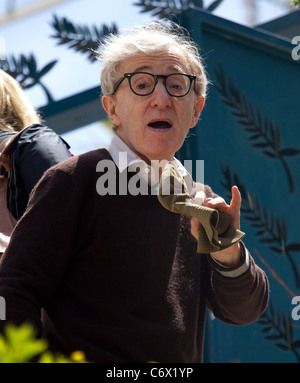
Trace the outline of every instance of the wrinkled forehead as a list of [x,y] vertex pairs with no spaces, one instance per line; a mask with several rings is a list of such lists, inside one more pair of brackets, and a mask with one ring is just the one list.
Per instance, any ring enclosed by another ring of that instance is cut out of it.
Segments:
[[156,74],[160,74],[176,72],[189,73],[191,70],[190,66],[187,61],[186,58],[177,52],[176,52],[170,50],[165,52],[146,54],[148,55],[141,54],[137,54],[123,59],[120,63],[118,67],[118,72],[121,73],[133,72],[140,71],[144,71]]

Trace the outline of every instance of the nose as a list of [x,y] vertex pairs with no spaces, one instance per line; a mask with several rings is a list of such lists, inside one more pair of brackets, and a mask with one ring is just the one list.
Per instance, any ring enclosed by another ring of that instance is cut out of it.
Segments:
[[172,105],[172,97],[168,94],[166,89],[163,83],[162,79],[159,79],[153,92],[151,95],[152,96],[151,100],[151,104],[153,107],[157,107],[163,109],[167,107],[171,107]]

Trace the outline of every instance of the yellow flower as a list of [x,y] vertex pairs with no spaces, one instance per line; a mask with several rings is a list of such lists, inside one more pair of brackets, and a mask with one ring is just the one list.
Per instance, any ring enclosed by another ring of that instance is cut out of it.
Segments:
[[72,352],[70,357],[72,358],[70,359],[76,362],[84,361],[85,357],[85,356],[84,352],[83,352],[79,350]]

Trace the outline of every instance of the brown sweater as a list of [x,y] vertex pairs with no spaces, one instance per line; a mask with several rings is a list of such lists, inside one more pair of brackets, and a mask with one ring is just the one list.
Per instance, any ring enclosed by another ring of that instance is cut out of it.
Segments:
[[[111,158],[105,148],[68,159],[47,171],[33,192],[27,211],[16,227],[9,247],[3,257],[0,269],[0,295],[6,299],[6,321],[0,321],[1,327],[10,320],[19,323],[25,320],[34,323],[42,334],[41,309],[43,307],[43,332],[53,347],[67,354],[74,350],[85,351],[88,360],[95,362],[201,362],[205,323],[206,307],[210,307],[216,317],[230,324],[244,325],[255,321],[265,310],[268,299],[268,283],[265,273],[256,265],[250,256],[250,268],[239,277],[229,278],[219,273],[220,266],[211,259],[210,254],[196,254],[197,243],[190,233],[189,219],[164,209],[154,195],[123,196],[115,195],[100,196],[96,190],[96,182],[102,174],[95,171],[98,161]],[[212,195],[210,188],[206,187],[206,194]]]

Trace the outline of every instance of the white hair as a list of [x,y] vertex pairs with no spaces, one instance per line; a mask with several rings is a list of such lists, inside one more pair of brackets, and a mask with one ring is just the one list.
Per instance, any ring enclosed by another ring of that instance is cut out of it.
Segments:
[[189,70],[192,74],[197,76],[195,90],[197,95],[205,96],[208,82],[203,63],[198,48],[185,29],[177,24],[170,22],[167,26],[157,21],[151,21],[151,22],[129,29],[127,33],[116,35],[111,34],[102,41],[98,58],[102,62],[101,81],[102,94],[112,94],[119,75],[118,68],[121,63],[129,58],[142,55],[158,56],[165,53],[172,52],[179,54]]

